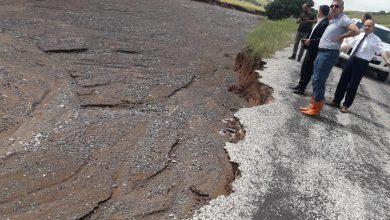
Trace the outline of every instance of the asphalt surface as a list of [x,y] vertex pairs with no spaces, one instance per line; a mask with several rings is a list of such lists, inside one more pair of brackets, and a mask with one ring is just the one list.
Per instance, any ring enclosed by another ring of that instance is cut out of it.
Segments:
[[[228,196],[221,196],[199,210],[193,219],[390,219],[390,111],[389,104],[390,98],[389,81],[382,83],[371,77],[364,77],[358,91],[358,94],[349,114],[344,114],[325,105],[320,118],[310,118],[303,116],[298,110],[300,106],[307,106],[312,87],[307,90],[307,96],[300,96],[292,93],[288,87],[296,85],[299,75],[300,63],[286,59],[291,53],[291,48],[287,48],[268,60],[267,68],[261,72],[263,78],[259,80],[274,89],[274,102],[266,105],[241,109],[236,115],[240,120],[247,132],[246,138],[237,144],[227,144],[226,148],[232,160],[238,163],[242,176],[232,185],[235,192]],[[326,98],[331,99],[336,87],[341,72],[339,68],[334,68],[328,80]]]

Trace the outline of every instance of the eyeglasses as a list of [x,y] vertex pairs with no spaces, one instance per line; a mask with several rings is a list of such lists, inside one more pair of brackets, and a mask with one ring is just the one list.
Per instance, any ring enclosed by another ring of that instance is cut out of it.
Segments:
[[335,9],[342,7],[339,5],[330,5],[330,8],[337,8]]

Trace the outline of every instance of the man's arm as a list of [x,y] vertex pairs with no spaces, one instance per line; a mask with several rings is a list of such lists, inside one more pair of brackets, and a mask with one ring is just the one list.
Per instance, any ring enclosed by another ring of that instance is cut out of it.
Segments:
[[349,52],[347,51],[353,47],[349,44],[349,43],[347,39],[344,39],[342,44],[340,48],[341,53],[342,52],[346,52],[344,53]]
[[390,68],[390,53],[389,51],[386,51],[382,52],[381,56],[387,65],[388,68]]
[[339,36],[335,39],[335,43],[336,41],[341,43],[345,38],[353,37],[359,34],[360,34],[360,30],[359,29],[356,25],[356,24],[353,23],[347,26],[347,30],[348,32]]
[[306,22],[314,24],[318,22],[318,20],[316,19],[312,19],[314,20],[307,20]]
[[318,22],[318,20],[314,15],[313,13],[306,22],[313,24],[314,24]]

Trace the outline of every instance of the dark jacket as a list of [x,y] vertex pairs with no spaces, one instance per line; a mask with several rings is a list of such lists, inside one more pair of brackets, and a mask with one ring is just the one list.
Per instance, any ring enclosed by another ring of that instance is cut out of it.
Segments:
[[303,33],[311,34],[313,24],[307,21],[308,20],[315,20],[316,18],[313,11],[308,11],[310,12],[302,12],[299,17],[301,20],[298,28],[298,32]]
[[318,51],[318,48],[320,40],[327,27],[329,24],[329,20],[326,16],[315,28],[312,35],[310,37],[310,43],[308,47],[308,50],[311,50]]

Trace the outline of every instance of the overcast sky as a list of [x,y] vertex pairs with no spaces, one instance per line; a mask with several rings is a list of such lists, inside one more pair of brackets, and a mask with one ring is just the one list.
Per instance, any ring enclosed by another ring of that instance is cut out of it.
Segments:
[[[372,12],[382,11],[383,10],[387,12],[390,11],[390,0],[344,0],[345,8],[345,10],[349,11],[353,11]],[[320,5],[325,5],[323,4],[329,5],[333,1],[331,0],[314,0],[315,2],[315,8],[317,8],[317,10]]]

